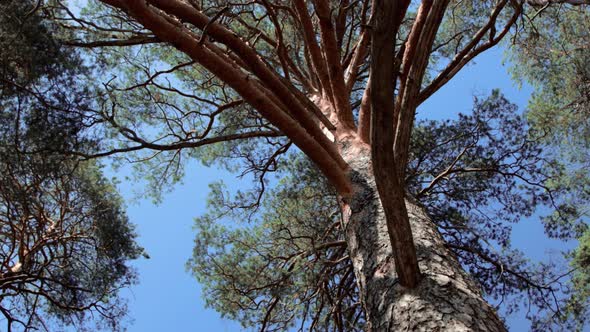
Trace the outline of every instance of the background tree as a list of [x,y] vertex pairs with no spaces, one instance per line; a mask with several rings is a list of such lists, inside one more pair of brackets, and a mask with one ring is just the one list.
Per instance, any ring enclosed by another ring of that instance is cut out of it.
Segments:
[[573,254],[573,264],[577,269],[574,279],[580,298],[574,298],[568,312],[575,315],[581,314],[577,305],[588,301],[588,250],[590,234],[586,229],[585,235],[580,228],[573,232],[565,231],[560,226],[567,224],[568,220],[579,218],[581,212],[588,210],[589,193],[588,172],[590,164],[588,149],[590,141],[588,116],[590,111],[590,53],[588,49],[590,44],[590,14],[585,8],[562,6],[555,7],[543,5],[528,15],[525,21],[529,28],[519,36],[518,41],[509,55],[514,64],[512,69],[514,76],[523,81],[532,83],[535,88],[529,107],[527,116],[537,134],[546,144],[549,158],[565,170],[552,179],[547,185],[553,188],[567,188],[567,198],[562,203],[561,209],[548,218],[546,225],[547,233],[552,237],[566,239],[576,238],[581,242],[579,247]]
[[134,271],[128,266],[128,260],[137,258],[143,251],[134,242],[135,234],[125,215],[121,200],[112,183],[103,177],[100,166],[94,162],[83,162],[61,152],[91,149],[95,144],[85,129],[92,125],[92,119],[86,117],[90,102],[87,98],[89,93],[81,82],[85,69],[76,53],[62,47],[55,38],[52,25],[41,17],[33,2],[10,1],[0,4],[0,46],[3,50],[0,59],[0,171],[0,311],[6,322],[6,330],[52,330],[60,326],[71,325],[80,330],[103,328],[107,330],[119,330],[127,306],[116,297],[119,289],[135,281]]
[[[276,168],[292,143],[308,156],[337,192],[346,244],[356,280],[366,329],[393,330],[418,327],[487,330],[504,330],[492,307],[486,304],[478,287],[459,263],[428,212],[406,192],[412,182],[406,182],[410,158],[410,141],[416,109],[476,56],[506,38],[511,31],[517,37],[524,26],[517,24],[523,14],[540,6],[585,6],[587,1],[445,1],[398,2],[260,1],[230,4],[223,1],[104,1],[112,7],[94,6],[85,18],[76,18],[71,11],[58,19],[70,33],[68,44],[83,47],[128,46],[124,49],[98,49],[98,57],[106,66],[122,60],[124,66],[107,68],[118,75],[104,86],[109,98],[104,100],[100,115],[124,141],[93,156],[135,151],[141,160],[149,160],[149,170],[164,179],[178,179],[185,154],[199,157],[206,161],[245,156],[247,169],[259,177],[259,190],[265,187],[264,175]],[[487,155],[480,164],[463,166],[472,178],[487,178],[491,168],[498,173],[498,165],[486,165],[495,159]],[[418,181],[444,185],[455,169],[452,162],[451,169],[419,177]],[[539,186],[546,178],[519,177],[509,168],[501,178],[517,177],[508,184]],[[487,260],[475,244],[462,249],[459,242],[454,249],[463,252],[463,259]],[[449,211],[472,208],[479,202],[467,186],[454,197],[469,196],[470,204],[448,206]],[[254,194],[250,203],[247,194],[240,197],[239,206],[259,205],[261,194]],[[523,158],[494,140],[491,149],[500,149],[517,161]],[[240,144],[239,139],[250,139],[250,145]],[[211,143],[226,142],[220,149]],[[546,199],[530,192],[532,199]],[[58,8],[64,5],[57,1],[51,3]],[[458,153],[457,165],[464,154]]]

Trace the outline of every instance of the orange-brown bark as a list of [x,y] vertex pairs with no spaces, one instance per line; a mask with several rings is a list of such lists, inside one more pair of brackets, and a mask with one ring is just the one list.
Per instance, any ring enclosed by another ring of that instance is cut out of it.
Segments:
[[[444,84],[473,57],[499,42],[514,23],[520,12],[517,8],[497,37],[493,28],[508,0],[498,2],[487,23],[424,91],[420,91],[437,32],[450,0],[423,0],[405,44],[398,50],[395,42],[411,1],[365,0],[361,11],[361,23],[347,24],[347,13],[357,2],[341,1],[337,11],[333,11],[329,0],[293,0],[289,6],[279,5],[270,0],[259,0],[255,3],[274,27],[274,38],[259,31],[261,39],[276,49],[274,60],[256,50],[255,42],[251,45],[218,20],[223,14],[223,10],[211,18],[185,0],[100,0],[122,9],[156,35],[160,41],[169,43],[193,59],[234,90],[263,117],[283,132],[317,165],[336,188],[345,202],[355,193],[350,183],[353,176],[347,162],[341,155],[346,148],[370,145],[372,170],[380,200],[384,210],[397,273],[403,286],[416,288],[420,279],[416,253],[404,200],[404,174],[408,159],[409,143],[416,107]],[[307,63],[310,72],[296,66],[298,54],[290,58],[291,51],[284,42],[281,10],[296,20],[303,40],[301,55]],[[352,91],[359,79],[359,69],[368,56],[369,46],[371,51],[370,76],[361,101],[357,129],[350,101]],[[239,24],[254,33],[259,29],[243,20]],[[364,19],[370,7],[372,20],[367,25]],[[200,35],[186,27],[190,24],[201,31]],[[484,44],[483,37],[489,33],[491,39]],[[400,85],[395,99],[396,83],[399,79]]]
[[346,169],[346,164],[342,160],[332,143],[325,136],[317,124],[314,117],[303,104],[300,100],[293,95],[276,73],[275,73],[261,60],[256,51],[249,46],[236,35],[221,25],[215,22],[211,22],[207,16],[188,4],[184,2],[176,0],[150,0],[149,3],[161,9],[166,12],[174,15],[183,21],[191,23],[201,30],[208,26],[207,33],[220,42],[226,45],[238,55],[249,67],[252,71],[260,80],[264,82],[268,90],[271,91],[287,105],[289,105],[289,112],[297,121],[323,148],[334,159],[341,169]]
[[363,94],[359,111],[358,130],[358,134],[361,140],[366,143],[370,145],[371,125],[371,104],[370,97],[371,93],[370,90],[371,84],[371,80],[369,76],[366,87]]
[[333,95],[328,72],[326,65],[322,56],[321,50],[316,40],[315,31],[311,18],[307,9],[307,6],[304,0],[294,0],[293,2],[301,24],[302,33],[304,38],[307,49],[309,53],[310,59],[318,77],[319,82],[323,91],[332,101]]
[[392,246],[396,272],[402,286],[412,288],[416,287],[420,280],[420,275],[414,243],[404,200],[405,190],[402,182],[395,170],[396,162],[393,152],[396,123],[396,119],[394,115],[394,95],[396,78],[394,71],[394,47],[393,36],[396,36],[402,21],[398,17],[403,17],[409,3],[393,2],[385,0],[376,0],[373,5],[380,9],[375,11],[372,26],[372,38],[371,53],[372,57],[370,87],[371,103],[371,158],[376,185],[386,218],[388,232]]
[[[406,81],[403,83],[404,93],[398,97],[398,101],[396,107],[396,123],[394,151],[398,176],[403,179],[406,167],[408,161],[410,140],[414,117],[417,105],[417,100],[422,82],[430,56],[430,52],[440,25],[449,2],[449,0],[434,0],[432,4],[424,6],[424,8],[430,7],[423,21],[415,20],[415,25],[422,25],[416,28],[420,33],[419,37],[411,36],[409,42],[415,44],[415,46],[411,45],[406,50],[414,54],[411,58],[405,58],[407,70],[406,77],[401,77]],[[417,49],[412,52],[411,48]],[[411,40],[417,37],[417,40]]]
[[340,56],[340,50],[337,43],[335,27],[332,21],[331,12],[328,2],[323,0],[316,0],[314,3],[317,15],[319,19],[321,39],[323,48],[322,52],[327,66],[331,89],[333,94],[334,106],[336,110],[337,116],[341,123],[348,129],[356,129],[350,104],[348,91],[345,84],[344,77],[344,73]]
[[[255,108],[269,121],[282,131],[310,157],[337,188],[341,192],[346,193],[350,191],[350,186],[345,171],[346,163],[338,156],[339,160],[333,157],[334,153],[327,150],[318,142],[319,138],[311,135],[296,121],[269,98],[261,91],[256,89],[249,74],[245,73],[221,58],[215,53],[198,43],[198,40],[181,26],[173,24],[161,16],[152,8],[148,7],[144,1],[138,0],[125,2],[124,9],[158,37],[162,40],[169,42],[206,68],[234,89],[250,104]],[[333,144],[331,148],[335,150]]]

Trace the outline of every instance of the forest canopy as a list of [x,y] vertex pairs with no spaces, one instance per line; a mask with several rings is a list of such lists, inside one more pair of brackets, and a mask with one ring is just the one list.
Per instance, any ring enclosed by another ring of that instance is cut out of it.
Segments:
[[33,2],[9,1],[0,5],[0,119],[0,311],[6,323],[6,330],[56,330],[68,325],[78,330],[103,328],[107,330],[119,330],[127,305],[117,296],[118,290],[135,282],[136,276],[128,261],[139,257],[143,251],[135,242],[136,234],[125,213],[124,205],[113,183],[104,176],[99,162],[92,160],[85,161],[64,152],[93,150],[97,139],[86,131],[92,124],[87,111],[92,105],[90,85],[72,83],[84,81],[90,70],[84,64],[79,53],[64,46],[56,37],[57,26],[33,8]]
[[[505,330],[500,317],[525,310],[534,330],[553,329],[580,330],[587,326],[590,296],[590,233],[588,229],[590,116],[590,4],[586,1],[487,0],[361,1],[258,0],[246,2],[176,0],[88,1],[82,9],[66,1],[3,1],[0,16],[0,189],[1,289],[0,310],[9,328],[48,329],[46,323],[118,329],[126,308],[116,291],[137,281],[129,262],[143,255],[115,184],[104,175],[102,164],[131,165],[156,202],[184,178],[190,159],[252,178],[252,186],[231,194],[220,182],[210,185],[209,212],[195,219],[195,247],[188,268],[204,288],[207,305],[246,327],[272,332],[288,329],[350,331],[400,329],[404,326],[463,326],[472,330]],[[415,120],[416,109],[476,58],[492,47],[503,47],[515,80],[535,88],[526,110],[519,109],[498,90],[474,98],[472,111],[451,120]],[[548,238],[579,242],[578,248],[563,253],[563,260],[535,262],[511,244],[512,226],[528,218],[539,219]],[[418,294],[414,309],[402,302],[407,294]],[[413,322],[404,319],[406,312],[425,314]]]

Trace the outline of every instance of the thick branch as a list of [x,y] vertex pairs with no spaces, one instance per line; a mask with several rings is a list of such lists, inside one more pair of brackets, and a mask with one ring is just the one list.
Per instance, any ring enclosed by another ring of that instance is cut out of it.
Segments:
[[339,165],[341,169],[348,167],[340,157],[333,144],[327,138],[317,124],[316,119],[299,98],[292,93],[292,90],[285,86],[285,82],[262,61],[256,51],[244,42],[234,33],[216,22],[211,22],[207,16],[188,4],[177,0],[149,0],[150,3],[167,13],[174,15],[183,21],[188,22],[200,29],[204,29],[208,25],[207,33],[216,40],[226,45],[243,61],[249,66],[251,70],[264,84],[267,89],[275,94],[285,105],[289,105],[289,112],[295,119],[330,155]]
[[371,68],[371,83],[370,87],[372,112],[371,117],[371,154],[376,183],[387,221],[387,227],[394,255],[396,271],[400,279],[400,284],[406,287],[413,288],[417,286],[420,280],[420,274],[417,262],[416,252],[404,199],[405,191],[395,169],[396,160],[393,155],[395,119],[394,114],[394,92],[395,88],[394,59],[394,40],[409,2],[377,0],[372,5],[381,10],[376,10],[373,19],[371,53],[372,57]]
[[[368,8],[368,2],[364,2],[361,12],[361,21],[360,23],[361,27],[360,36],[354,49],[350,63],[347,68],[345,72],[346,86],[349,94],[353,88],[358,76],[359,71],[368,54],[370,38],[370,32],[366,25],[367,24],[366,19]],[[369,22],[371,19],[369,17]]]
[[353,56],[351,61],[347,69],[345,74],[346,82],[346,88],[348,93],[351,92],[358,77],[359,72],[362,65],[366,60],[368,52],[370,37],[369,31],[364,31],[361,36],[355,48]]
[[[410,36],[407,49],[408,55],[412,58],[404,58],[404,71],[402,79],[406,81],[403,84],[404,92],[399,95],[396,107],[396,111],[398,118],[395,139],[394,151],[397,164],[397,172],[400,179],[405,178],[405,172],[408,161],[410,140],[416,108],[418,104],[416,100],[419,93],[430,55],[430,51],[450,0],[435,0],[431,5],[429,0],[424,0],[421,15],[416,19],[412,33],[416,34]],[[419,37],[415,36],[419,33]]]
[[[326,141],[331,144],[323,134],[324,144],[322,144],[322,138],[309,133],[296,121],[262,92],[253,86],[251,76],[224,60],[200,43],[185,29],[180,25],[176,25],[165,19],[152,8],[148,7],[143,0],[128,1],[121,8],[126,10],[131,15],[163,41],[171,42],[177,49],[183,52],[202,65],[231,87],[238,93],[264,117],[283,132],[305,153],[314,161],[340,193],[347,194],[350,190],[349,184],[345,174],[346,164],[337,153],[333,152],[334,148],[329,145],[330,149],[325,149]],[[215,33],[217,24],[212,24],[209,30],[211,34]],[[191,18],[199,18],[201,14],[193,16],[185,15]],[[186,10],[195,9],[189,6]]]
[[316,11],[320,24],[320,31],[324,58],[327,65],[328,72],[334,103],[338,118],[343,125],[350,130],[356,128],[349,100],[349,95],[345,84],[343,67],[340,57],[340,50],[338,46],[335,28],[332,19],[331,11],[329,6],[329,2],[324,0],[316,0],[314,3]]
[[369,76],[362,98],[359,111],[358,128],[358,134],[362,141],[370,144],[371,129],[371,102],[370,98],[371,94],[371,79]]
[[328,70],[327,70],[326,65],[322,58],[321,51],[316,39],[315,30],[310,16],[308,12],[306,3],[302,0],[294,0],[293,3],[299,19],[306,47],[309,53],[309,57],[313,68],[316,71],[321,87],[330,100],[332,97],[332,92],[329,80]]

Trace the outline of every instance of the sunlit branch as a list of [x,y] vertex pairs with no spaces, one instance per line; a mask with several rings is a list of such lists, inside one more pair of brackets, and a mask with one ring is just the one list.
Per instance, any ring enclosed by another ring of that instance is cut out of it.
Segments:
[[329,80],[333,96],[334,106],[336,109],[337,116],[343,126],[349,129],[355,130],[356,128],[349,100],[349,94],[344,81],[344,73],[340,56],[340,50],[337,44],[335,27],[332,21],[332,15],[328,1],[320,0],[313,1],[319,21],[322,46],[322,53],[327,66]]
[[[426,70],[430,56],[429,50],[431,49],[438,31],[443,19],[449,0],[434,0],[432,4],[424,3],[424,14],[427,17],[415,21],[416,30],[411,32],[420,33],[420,37],[410,36],[409,44],[407,49],[410,54],[414,53],[413,58],[405,58],[404,70],[408,69],[407,77],[402,77],[405,81],[403,95],[400,95],[397,99],[395,116],[398,118],[396,124],[394,150],[398,177],[403,180],[409,156],[409,145],[415,112],[418,105],[416,101]],[[414,47],[422,52],[411,51]]]
[[370,76],[365,87],[361,101],[359,112],[358,125],[358,134],[362,141],[366,143],[370,144],[371,130],[371,90],[370,92],[371,84],[371,79]]
[[497,19],[499,15],[507,4],[507,0],[503,0],[497,4],[492,12],[488,21],[474,36],[471,40],[460,52],[456,54],[452,61],[446,66],[431,83],[420,92],[417,101],[419,105],[431,96],[449,81],[469,62],[478,55],[499,43],[503,39],[510,29],[516,22],[522,10],[522,7],[515,7],[513,14],[498,35],[490,35],[489,41],[477,47],[477,44],[484,38],[486,34],[494,29]]
[[[341,192],[346,193],[350,190],[344,171],[347,167],[333,145],[322,132],[313,119],[307,115],[308,111],[303,106],[298,108],[306,113],[300,113],[297,109],[292,113],[287,113],[277,105],[264,93],[255,87],[249,75],[238,69],[213,52],[197,42],[193,36],[180,25],[175,25],[165,18],[153,8],[140,1],[129,1],[122,8],[126,10],[140,22],[155,33],[161,40],[168,41],[224,81],[235,90],[266,119],[282,131],[311,158],[331,181]],[[283,85],[256,56],[255,52],[224,28],[214,22],[209,29],[209,33],[219,39],[236,48],[242,59],[248,62],[254,71],[258,71],[261,77],[277,83],[269,87],[285,102],[294,101],[288,106],[295,107],[302,104]],[[186,3],[153,1],[158,6],[178,15],[182,18],[198,26],[204,27],[208,22],[208,18]],[[298,120],[305,124],[305,128],[297,121],[292,118],[292,114],[299,115]]]
[[[317,142],[321,145],[342,169],[346,168],[346,164],[342,160],[332,143],[325,136],[317,124],[315,119],[298,96],[295,96],[285,83],[288,83],[283,80],[265,64],[254,50],[233,33],[218,23],[212,23],[209,27],[208,33],[217,40],[227,45],[251,70],[264,84],[265,88],[274,93],[281,101],[285,105],[289,105],[289,112],[295,119],[313,138]],[[182,20],[190,23],[201,29],[209,23],[208,17],[187,4],[178,0],[172,1],[152,0],[149,2],[168,13],[175,15]],[[225,75],[228,83],[231,84],[231,79]],[[202,59],[206,60],[206,56]],[[295,139],[295,143],[299,145]]]
[[[346,87],[349,94],[351,92],[358,77],[359,71],[366,59],[368,54],[371,34],[367,26],[368,1],[364,1],[361,11],[360,28],[360,36],[355,46],[349,63],[345,71]],[[371,19],[369,16],[368,20],[370,23]]]
[[312,66],[316,73],[320,84],[323,91],[331,101],[333,97],[332,88],[330,82],[327,66],[323,58],[319,44],[317,42],[315,29],[308,11],[307,6],[304,0],[294,0],[293,4],[297,13],[301,26],[302,33],[305,41],[305,46],[308,51]]

